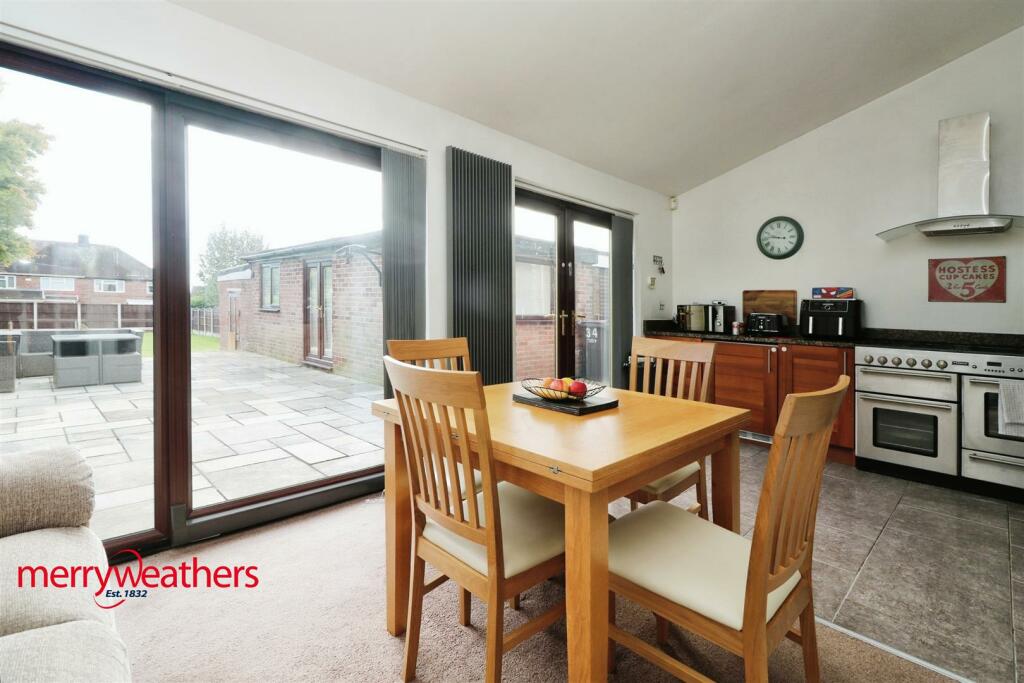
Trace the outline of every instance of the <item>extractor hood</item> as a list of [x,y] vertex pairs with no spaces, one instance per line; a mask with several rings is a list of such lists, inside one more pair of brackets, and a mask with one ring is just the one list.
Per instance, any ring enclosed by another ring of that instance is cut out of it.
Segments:
[[1024,226],[1024,216],[998,215],[989,213],[990,149],[990,113],[981,112],[939,121],[937,218],[918,221],[877,233],[878,238],[888,241],[918,231],[927,236],[945,236],[1003,232],[1015,225]]

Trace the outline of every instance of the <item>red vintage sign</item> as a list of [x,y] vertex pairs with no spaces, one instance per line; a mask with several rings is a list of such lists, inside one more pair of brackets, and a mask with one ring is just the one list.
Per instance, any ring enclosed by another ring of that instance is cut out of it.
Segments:
[[1006,302],[1006,256],[997,257],[969,257],[961,258],[929,259],[928,301],[935,302]]

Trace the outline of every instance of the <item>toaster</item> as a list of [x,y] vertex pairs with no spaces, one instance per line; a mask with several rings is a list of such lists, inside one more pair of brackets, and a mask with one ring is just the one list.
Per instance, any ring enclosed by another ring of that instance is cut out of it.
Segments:
[[748,315],[746,325],[746,334],[776,335],[783,334],[787,331],[788,322],[787,315],[776,313],[753,312]]

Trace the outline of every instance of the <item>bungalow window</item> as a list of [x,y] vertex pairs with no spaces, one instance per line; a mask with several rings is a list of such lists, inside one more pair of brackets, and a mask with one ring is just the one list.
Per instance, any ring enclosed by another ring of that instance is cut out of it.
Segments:
[[146,284],[146,293],[152,295],[154,292],[154,285],[152,281],[148,281]]
[[123,293],[125,290],[125,284],[124,280],[103,279],[94,280],[94,291],[100,293]]
[[262,266],[261,275],[261,307],[265,309],[277,309],[280,305],[280,264],[268,264]]
[[16,276],[12,275],[0,275],[0,289],[16,289]]
[[551,264],[516,261],[515,266],[515,298],[516,316],[543,316],[552,314],[554,310],[553,285],[552,281],[553,269]]
[[44,291],[50,291],[73,292],[75,288],[74,278],[66,277],[40,277],[40,288]]

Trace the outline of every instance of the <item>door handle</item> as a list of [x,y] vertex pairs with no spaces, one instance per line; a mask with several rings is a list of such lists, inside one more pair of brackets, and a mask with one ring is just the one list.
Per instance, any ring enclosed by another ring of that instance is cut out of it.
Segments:
[[940,373],[923,371],[901,370],[889,370],[880,368],[864,367],[859,367],[859,372],[867,374],[873,374],[899,376],[910,376],[919,377],[947,382],[955,380],[955,375],[944,373]]
[[1007,457],[1003,457],[995,455],[984,455],[974,452],[970,452],[967,454],[969,459],[991,462],[1019,467],[1024,467],[1024,461],[1017,458]]
[[934,408],[949,411],[954,410],[955,404],[937,403],[911,400],[885,396],[868,395],[858,395],[859,400],[898,404],[929,408]]
[[563,337],[566,333],[566,319],[569,315],[563,310],[559,313],[560,325],[560,332]]

